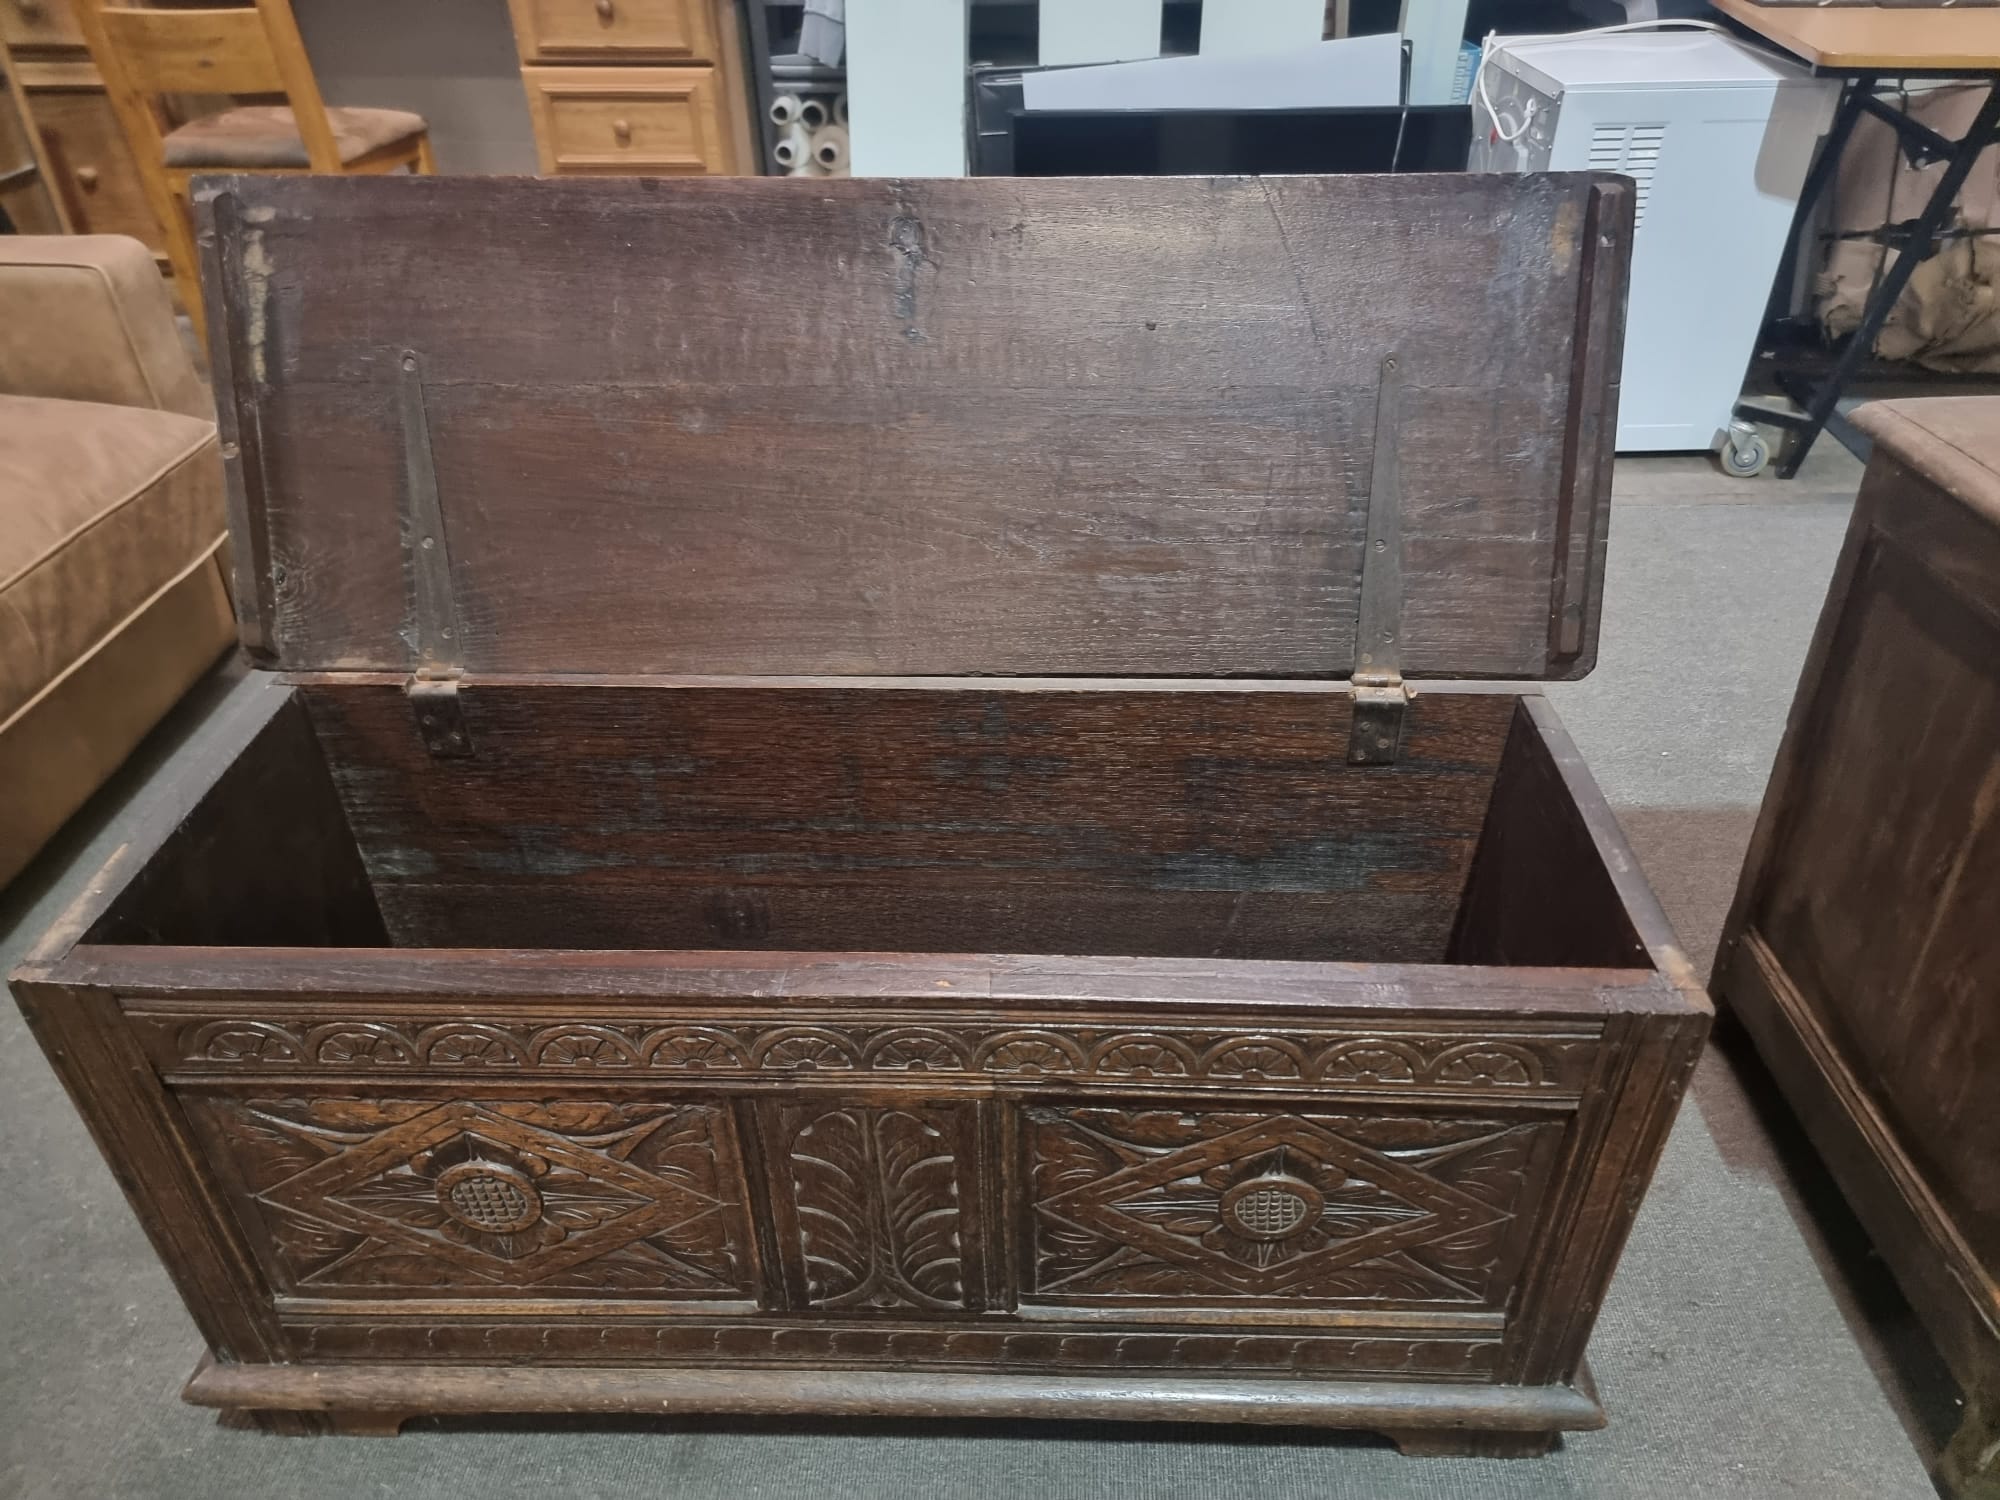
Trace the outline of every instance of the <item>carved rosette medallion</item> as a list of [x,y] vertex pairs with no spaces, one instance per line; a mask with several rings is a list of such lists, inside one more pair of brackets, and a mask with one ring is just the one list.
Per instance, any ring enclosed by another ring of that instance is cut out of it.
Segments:
[[542,1216],[544,1203],[526,1174],[503,1164],[469,1160],[446,1169],[437,1179],[439,1201],[449,1215],[466,1227],[482,1233],[509,1235],[530,1229]]
[[1285,1172],[1279,1164],[1268,1170],[1243,1180],[1224,1192],[1219,1203],[1220,1215],[1227,1225],[1248,1240],[1255,1242],[1283,1242],[1314,1230],[1324,1212],[1326,1199],[1313,1183]]

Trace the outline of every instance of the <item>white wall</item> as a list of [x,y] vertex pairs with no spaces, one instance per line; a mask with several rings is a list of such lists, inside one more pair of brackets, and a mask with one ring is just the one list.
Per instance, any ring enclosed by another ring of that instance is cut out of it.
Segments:
[[294,0],[295,11],[322,94],[328,104],[412,109],[426,118],[441,173],[535,173],[537,160],[506,0]]
[[963,0],[847,0],[846,13],[851,169],[856,176],[962,176],[966,174],[966,121],[967,8]]
[[1158,57],[1160,50],[1163,0],[1039,0],[1039,62],[1045,66],[1103,63]]

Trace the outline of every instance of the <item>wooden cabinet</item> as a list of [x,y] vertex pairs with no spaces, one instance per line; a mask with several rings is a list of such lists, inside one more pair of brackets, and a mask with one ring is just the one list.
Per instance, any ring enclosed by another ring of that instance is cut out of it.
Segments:
[[0,212],[8,229],[19,234],[61,234],[68,228],[54,185],[53,173],[39,134],[29,116],[9,50],[0,43]]
[[68,0],[0,0],[0,42],[10,49],[28,110],[46,149],[54,190],[77,233],[128,234],[146,244],[165,265],[165,236],[146,199],[132,156]]
[[739,23],[733,6],[716,0],[509,0],[541,170],[546,175],[592,174],[667,175],[740,173],[754,169]]
[[0,0],[0,40],[18,52],[30,49],[43,49],[81,53],[85,47],[84,37],[67,0]]
[[99,85],[48,87],[29,90],[30,103],[76,232],[128,235],[146,244],[159,256],[164,256],[165,240],[146,198],[131,153],[106,95]]
[[2000,399],[1962,398],[1869,404],[1856,417],[1876,444],[1798,691],[1713,975],[1714,991],[1744,1023],[1815,1144],[1966,1392],[1964,1424],[1946,1456],[1946,1486],[1969,1496],[2000,1496],[2000,868]]

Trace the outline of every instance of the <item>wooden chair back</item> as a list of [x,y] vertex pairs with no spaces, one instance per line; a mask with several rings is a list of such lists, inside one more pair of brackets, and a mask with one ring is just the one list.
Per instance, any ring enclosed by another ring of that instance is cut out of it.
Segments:
[[145,9],[99,0],[79,0],[80,18],[143,172],[155,169],[171,119],[165,101],[173,94],[282,95],[292,111],[313,172],[341,171],[338,148],[288,0],[259,0],[239,7],[203,9]]

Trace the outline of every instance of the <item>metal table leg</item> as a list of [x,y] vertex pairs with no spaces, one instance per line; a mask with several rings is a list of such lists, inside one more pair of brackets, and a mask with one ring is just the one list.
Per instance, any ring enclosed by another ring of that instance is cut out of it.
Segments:
[[1848,140],[1879,80],[1879,74],[1865,73],[1849,79],[1828,132],[1808,171],[1779,260],[1778,270],[1763,318],[1766,328],[1789,313],[1791,291],[1797,276],[1797,262],[1804,234],[1820,196],[1830,182]]
[[[1804,415],[1778,412],[1748,404],[1738,405],[1738,415],[1791,428],[1797,435],[1777,477],[1793,478],[1820,432],[1836,417],[1837,402],[1858,364],[1871,352],[1876,337],[1906,287],[1917,265],[1931,254],[1940,228],[1978,157],[1993,142],[2000,119],[2000,79],[1989,79],[1988,95],[1964,137],[1954,144],[1946,168],[1924,209],[1864,307],[1862,318],[1829,372],[1814,388],[1787,383],[1787,393],[1803,398]],[[1832,159],[1864,107],[1862,88],[1872,89],[1875,75],[1857,75],[1842,105],[1839,120],[1809,178],[1809,188],[1816,193],[1831,174],[1820,168]],[[1812,199],[1802,198],[1789,247],[1794,254]]]

